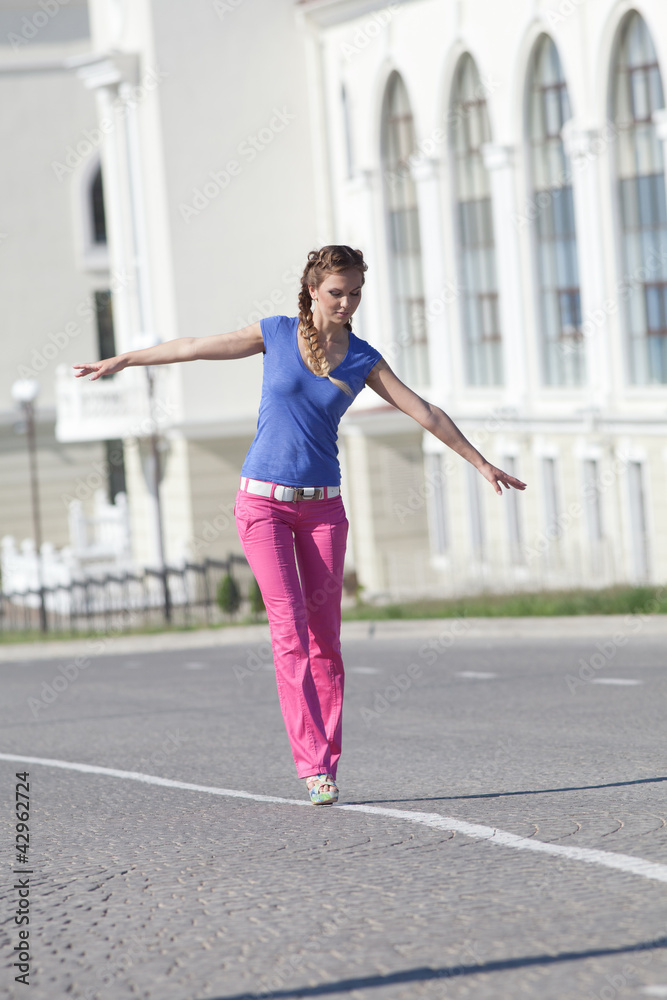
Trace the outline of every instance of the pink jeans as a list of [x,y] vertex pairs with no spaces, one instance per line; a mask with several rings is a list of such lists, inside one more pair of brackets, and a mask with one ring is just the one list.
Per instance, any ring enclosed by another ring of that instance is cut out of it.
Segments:
[[349,525],[341,495],[325,500],[280,501],[251,494],[239,489],[234,507],[235,518],[242,547],[262,594],[269,622],[279,700],[298,776],[302,778],[319,773],[329,773],[335,778],[341,750],[342,707],[344,688],[344,674],[340,638],[343,565]]

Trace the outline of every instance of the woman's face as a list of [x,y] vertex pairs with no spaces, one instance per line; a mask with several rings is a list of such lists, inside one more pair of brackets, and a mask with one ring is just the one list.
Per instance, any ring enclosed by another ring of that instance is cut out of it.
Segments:
[[326,276],[317,290],[313,286],[309,286],[310,293],[313,300],[313,305],[318,307],[322,318],[327,323],[346,324],[358,307],[361,297],[361,274],[357,269],[352,268],[342,272]]

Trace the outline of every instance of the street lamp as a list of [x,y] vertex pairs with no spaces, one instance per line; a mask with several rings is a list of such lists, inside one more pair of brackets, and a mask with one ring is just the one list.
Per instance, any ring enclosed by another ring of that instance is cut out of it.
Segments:
[[162,508],[160,493],[160,476],[161,472],[155,403],[155,374],[151,365],[145,368],[147,378],[148,396],[151,427],[150,441],[153,466],[153,481],[157,527],[158,551],[160,563],[163,593],[165,621],[171,623],[172,613],[172,606],[165,552]]
[[12,399],[21,406],[25,418],[27,435],[31,485],[31,491],[36,560],[38,585],[40,598],[40,623],[41,631],[47,633],[47,622],[41,556],[42,537],[37,470],[37,459],[35,433],[34,402],[40,390],[40,384],[35,379],[19,379],[14,382],[11,388]]

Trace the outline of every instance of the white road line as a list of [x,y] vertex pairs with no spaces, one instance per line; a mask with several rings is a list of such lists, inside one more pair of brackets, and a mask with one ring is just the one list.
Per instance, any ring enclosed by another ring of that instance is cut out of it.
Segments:
[[456,676],[468,679],[492,679],[496,677],[497,673],[488,672],[466,671],[456,673]]
[[642,681],[638,679],[608,678],[601,677],[592,679],[591,683],[607,685],[637,685],[642,683]]
[[[472,839],[486,840],[497,845],[549,854],[619,870],[648,879],[667,882],[667,866],[632,856],[591,849],[552,844],[525,838],[495,828],[474,824],[438,814],[363,805],[349,805],[337,804],[334,808],[389,817],[447,831],[459,832]],[[285,798],[178,781],[141,773],[59,760],[0,753],[0,760],[41,765],[87,773],[100,774],[154,785],[263,802],[312,807],[311,801]]]

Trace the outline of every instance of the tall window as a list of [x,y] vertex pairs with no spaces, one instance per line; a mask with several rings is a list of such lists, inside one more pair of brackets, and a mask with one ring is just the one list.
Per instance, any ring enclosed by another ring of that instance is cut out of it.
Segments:
[[102,177],[101,166],[94,176],[90,189],[90,214],[92,225],[92,237],[95,245],[106,244],[107,240]]
[[630,507],[630,526],[631,548],[635,580],[644,581],[650,578],[650,543],[647,519],[643,463],[636,461],[631,461],[628,465],[628,480]]
[[[507,502],[505,506],[506,512],[510,559],[512,563],[519,564],[524,562],[522,527],[520,518],[517,491],[511,488],[505,497]],[[503,469],[511,475],[517,477],[517,459],[513,456],[503,456]]]
[[591,572],[597,576],[601,575],[604,571],[603,547],[604,535],[604,528],[602,516],[601,487],[599,472],[599,462],[595,459],[585,459],[583,465],[583,493],[585,504],[587,533],[589,546]]
[[[101,360],[115,356],[116,352],[111,290],[105,289],[94,291],[95,313],[99,356]],[[115,377],[112,375],[104,375],[103,379]]]
[[486,537],[483,513],[482,500],[480,493],[480,480],[479,473],[471,464],[466,463],[466,472],[468,484],[469,521],[471,548],[473,559],[483,561],[485,556],[486,542]]
[[395,73],[390,77],[385,97],[382,125],[382,159],[395,325],[395,337],[398,348],[396,367],[399,374],[410,384],[425,385],[429,380],[427,338],[419,224],[416,190],[411,176],[409,159],[415,151],[413,121],[406,89],[399,74]]
[[490,129],[484,93],[475,63],[468,54],[460,60],[454,83],[450,121],[450,143],[454,164],[454,180],[456,204],[456,233],[462,294],[462,319],[467,381],[472,385],[497,385],[503,382],[500,327],[490,184],[480,149],[483,143],[490,141]]
[[626,298],[630,378],[635,384],[667,383],[667,256],[663,250],[667,245],[667,213],[662,145],[652,120],[652,112],[664,106],[662,83],[655,50],[646,23],[637,13],[632,13],[625,22],[620,38],[614,74],[612,115],[618,130],[616,157],[620,222],[622,233],[624,283],[629,293]]
[[444,456],[439,453],[428,453],[424,455],[425,463],[427,484],[432,486],[431,499],[429,506],[430,522],[433,551],[439,555],[445,554],[450,546],[449,522],[446,490],[445,485],[445,465]]
[[584,493],[587,527],[589,537],[595,544],[603,538],[603,529],[600,488],[598,466],[598,461],[594,459],[586,459],[584,463]]
[[570,164],[561,137],[562,126],[571,115],[567,89],[558,53],[552,40],[546,34],[538,41],[533,54],[530,76],[528,124],[531,150],[532,198],[537,210],[535,228],[544,382],[548,385],[579,385],[584,381],[585,375],[577,251]]
[[551,541],[561,537],[562,533],[562,527],[559,521],[560,508],[556,474],[556,460],[551,457],[542,457],[542,468],[545,522],[547,536]]
[[104,441],[107,471],[107,495],[110,503],[116,503],[116,496],[120,493],[127,493],[124,457],[124,445],[122,439],[110,439]]
[[[111,290],[95,290],[94,296],[99,358],[104,359],[115,356],[116,352]],[[109,502],[114,503],[118,493],[126,491],[126,480],[123,441],[119,439],[109,439],[104,442],[107,466]],[[103,379],[113,379],[114,375],[102,376]]]

